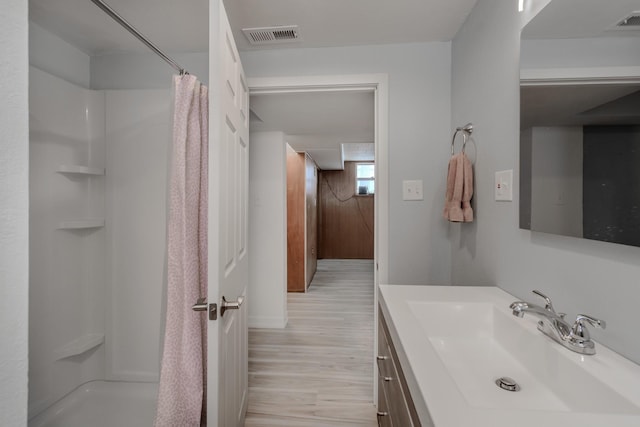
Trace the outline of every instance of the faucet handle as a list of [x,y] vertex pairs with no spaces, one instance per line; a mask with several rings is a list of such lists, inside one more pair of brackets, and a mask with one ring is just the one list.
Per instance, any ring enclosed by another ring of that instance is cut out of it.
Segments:
[[546,304],[545,309],[553,313],[555,313],[555,312],[551,299],[547,296],[538,290],[533,290],[532,292],[536,295],[544,299]]
[[603,320],[597,319],[591,316],[582,314],[578,314],[575,322],[571,330],[571,335],[582,338],[585,340],[590,340],[590,335],[588,331],[585,326],[585,322],[589,323],[591,326],[602,329],[606,329],[606,322]]

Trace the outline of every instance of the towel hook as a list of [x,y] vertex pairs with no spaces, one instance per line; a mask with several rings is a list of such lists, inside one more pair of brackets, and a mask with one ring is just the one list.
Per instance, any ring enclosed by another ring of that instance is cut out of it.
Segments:
[[466,144],[469,136],[473,133],[473,123],[468,123],[461,127],[457,127],[453,135],[451,143],[451,155],[454,156],[454,149],[455,139],[458,133],[462,131],[463,137],[463,141],[462,152],[464,153],[466,148]]

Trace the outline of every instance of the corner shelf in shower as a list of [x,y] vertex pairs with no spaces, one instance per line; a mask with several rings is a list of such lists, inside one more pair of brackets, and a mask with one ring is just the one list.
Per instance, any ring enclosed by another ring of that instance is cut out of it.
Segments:
[[80,355],[87,352],[92,349],[95,348],[104,343],[105,339],[103,333],[88,333],[62,346],[55,350],[56,360],[59,360],[74,356]]
[[59,165],[56,172],[61,173],[73,174],[80,175],[84,175],[101,176],[105,175],[105,168],[90,167],[86,166],[78,165]]
[[69,230],[80,229],[84,229],[101,228],[105,226],[105,219],[101,218],[92,218],[90,219],[85,219],[71,220],[61,221],[58,225],[57,229]]

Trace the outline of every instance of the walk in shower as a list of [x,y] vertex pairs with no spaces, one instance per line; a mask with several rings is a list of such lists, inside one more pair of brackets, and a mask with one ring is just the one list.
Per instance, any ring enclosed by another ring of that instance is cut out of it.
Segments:
[[[88,0],[30,0],[30,190],[29,425],[36,427],[65,426],[151,426],[155,413],[161,353],[166,275],[165,271],[166,203],[171,125],[171,73],[175,71]],[[134,12],[126,18],[141,30],[148,24],[163,19],[192,19],[194,31],[204,26],[203,42],[190,46],[185,41],[173,56],[190,71],[207,78],[207,2],[190,8],[191,17],[181,14],[165,17],[176,6],[165,6],[165,2],[111,0],[110,5]],[[99,35],[103,39],[99,49],[82,42]],[[132,44],[122,42],[124,36],[133,40]]]

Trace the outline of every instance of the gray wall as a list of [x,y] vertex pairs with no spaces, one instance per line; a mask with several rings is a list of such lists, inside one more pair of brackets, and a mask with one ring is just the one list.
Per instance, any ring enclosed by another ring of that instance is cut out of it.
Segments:
[[530,291],[537,288],[553,297],[556,307],[572,316],[579,312],[591,314],[607,320],[607,330],[593,332],[595,339],[635,361],[640,363],[640,340],[635,339],[637,302],[640,298],[640,248],[532,232],[518,229],[518,194],[514,194],[514,203],[496,203],[492,193],[493,172],[514,167],[514,178],[518,177],[519,133],[519,44],[520,18],[516,2],[509,0],[484,0],[479,1],[452,43],[452,119],[454,124],[473,121],[478,150],[476,166],[476,189],[477,219],[476,223],[452,226],[452,280],[457,285],[497,285],[520,298],[534,298]]
[[[171,76],[177,74],[175,70],[158,56],[152,53],[119,53],[91,57],[91,89],[161,89],[170,88],[172,84]],[[169,56],[206,85],[208,81],[208,52],[198,53],[175,54],[168,52]]]
[[287,206],[286,146],[285,137],[282,132],[251,132],[250,137],[249,162],[249,280],[248,291],[251,297],[248,301],[249,305],[249,327],[270,328],[282,328],[286,326],[287,320]]
[[[246,52],[240,53],[247,77],[294,76],[387,73],[389,77],[389,202],[389,254],[389,279],[390,283],[415,284],[450,284],[450,245],[446,223],[441,216],[450,139],[450,43],[439,43],[388,45],[339,48],[293,49]],[[425,200],[418,202],[402,201],[402,180],[423,179]]]
[[[89,56],[52,33],[30,21],[29,26],[29,59],[32,66],[80,86],[93,89],[166,89],[171,87],[172,83],[171,76],[177,72],[156,55],[152,53],[118,53],[95,56]],[[208,80],[208,52],[197,52],[178,54],[168,53],[171,57],[206,84]]]
[[0,83],[0,93],[3,99],[0,116],[0,201],[0,426],[23,426],[27,424],[28,314],[28,169],[29,162],[28,154],[28,3],[22,0],[8,0],[3,2],[0,12],[0,67],[4,72]]
[[41,70],[84,88],[90,88],[90,56],[81,51],[77,48],[69,44],[57,36],[34,23],[30,20],[29,25],[29,61],[31,65]]

